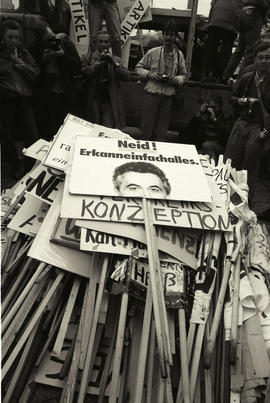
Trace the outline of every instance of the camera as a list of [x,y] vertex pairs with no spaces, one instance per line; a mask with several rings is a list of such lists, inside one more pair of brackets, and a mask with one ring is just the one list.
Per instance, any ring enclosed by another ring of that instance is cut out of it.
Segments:
[[170,76],[165,73],[164,72],[161,76],[161,78],[162,82],[166,82],[164,83],[168,82],[169,78],[169,77]]
[[101,61],[107,62],[108,63],[112,63],[112,58],[111,58],[109,50],[105,49],[107,50],[104,50],[101,54]]
[[56,51],[60,51],[61,49],[60,40],[56,38],[53,38],[53,39],[49,41],[48,48],[51,50]]

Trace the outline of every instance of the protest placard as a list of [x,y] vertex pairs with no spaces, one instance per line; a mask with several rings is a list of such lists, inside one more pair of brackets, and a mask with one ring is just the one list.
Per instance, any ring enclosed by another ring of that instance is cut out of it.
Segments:
[[27,148],[23,150],[24,155],[31,158],[41,161],[42,161],[44,157],[47,153],[51,145],[51,143],[43,139],[40,139]]
[[112,196],[139,197],[145,197],[151,199],[160,199],[194,201],[212,202],[212,198],[208,183],[203,171],[195,146],[179,144],[130,140],[105,139],[77,136],[75,140],[69,189],[70,193],[76,194]]
[[16,213],[8,225],[8,227],[14,230],[25,234],[31,236],[36,236],[47,213],[49,208],[49,204],[44,202],[41,200],[29,194],[25,194],[25,199]]
[[[186,233],[177,228],[173,228],[156,226],[156,232],[158,247],[159,250],[169,254],[180,261],[192,268],[196,268],[197,256],[196,258],[197,240],[193,233]],[[97,233],[108,233],[112,235],[121,236],[125,238],[130,238],[142,244],[146,244],[146,234],[143,225],[120,223],[114,223],[93,221],[81,220],[76,220],[76,225],[83,228],[97,231]],[[88,242],[92,241],[88,239],[90,234],[86,234]]]
[[70,36],[71,40],[75,45],[78,52],[80,56],[83,54],[87,53],[89,41],[89,27],[87,19],[85,14],[84,5],[82,1],[77,1],[69,0],[69,4],[71,13]]
[[47,155],[43,160],[43,164],[50,167],[65,171],[71,158],[72,152],[71,150],[74,139],[77,135],[85,136],[98,137],[126,138],[130,138],[130,136],[121,132],[120,130],[107,128],[106,127],[94,124],[70,114],[68,114],[66,118],[62,127],[57,134]]
[[[144,220],[142,206],[140,199],[119,197],[104,197],[73,195],[68,192],[69,182],[69,174],[67,171],[64,186],[64,194],[61,209],[61,217],[66,218],[73,218],[87,220],[143,224]],[[188,228],[221,231],[231,231],[231,227],[229,217],[224,205],[223,206],[218,203],[182,202],[163,200],[152,200],[154,224],[159,225],[172,226]]]
[[[51,238],[51,241],[60,245],[70,247],[79,250],[107,253],[114,253],[118,254],[131,255],[137,258],[147,258],[147,249],[146,245],[134,239],[130,239],[112,234],[104,232],[86,229],[85,230],[75,225],[75,219],[59,219]],[[159,251],[160,259],[161,261],[178,262],[178,260],[164,252]],[[84,230],[87,234],[83,234]]]
[[[130,10],[133,4],[134,4],[134,0],[117,0],[118,10],[119,10],[120,20],[122,21]],[[149,6],[146,10],[140,21],[141,23],[144,22],[151,21],[152,19],[151,7]]]
[[6,189],[2,192],[1,197],[1,215],[8,210],[11,205],[13,197],[14,197],[14,189]]
[[53,233],[55,225],[58,219],[60,212],[62,193],[62,186],[60,186],[58,193],[48,212],[36,237],[29,251],[28,256],[46,263],[85,277],[89,277],[92,259],[92,255],[84,252],[78,251],[51,243],[50,239]]
[[130,35],[133,29],[135,29],[137,25],[145,13],[150,4],[150,0],[135,0],[132,6],[121,23],[121,46],[123,46]]
[[41,164],[30,174],[30,178],[26,180],[25,184],[26,186],[31,178],[34,179],[30,185],[28,186],[26,194],[30,194],[36,197],[46,203],[51,204],[56,196],[62,183],[64,178],[64,174],[60,171],[58,171],[45,167]]

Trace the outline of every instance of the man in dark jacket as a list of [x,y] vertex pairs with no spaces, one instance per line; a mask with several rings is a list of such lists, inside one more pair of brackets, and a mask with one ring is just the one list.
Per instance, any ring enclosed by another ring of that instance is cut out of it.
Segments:
[[239,81],[231,100],[232,104],[238,109],[240,116],[234,125],[225,152],[225,158],[230,158],[232,161],[232,166],[239,170],[244,169],[248,170],[248,183],[252,194],[258,176],[260,164],[262,157],[265,152],[269,152],[268,144],[270,135],[270,119],[269,115],[270,111],[270,46],[268,41],[259,40],[256,44],[255,49],[255,65],[253,70],[249,68],[243,74]]
[[34,95],[36,103],[36,109],[37,119],[41,136],[45,138],[50,139],[56,134],[64,119],[67,113],[78,114],[77,96],[74,78],[80,71],[80,58],[74,45],[66,35],[61,33],[56,35],[47,25],[41,24],[34,30],[36,40],[30,45],[29,50],[39,67],[41,72],[36,85]]
[[87,94],[85,118],[91,122],[100,124],[107,127],[121,129],[125,128],[125,118],[124,109],[120,86],[120,80],[127,80],[129,76],[129,71],[121,64],[121,60],[118,56],[113,56],[110,51],[110,37],[106,31],[100,31],[97,35],[97,49],[89,56],[83,57],[82,68],[82,75],[86,80],[87,86],[86,90]]
[[254,60],[253,50],[255,43],[259,38],[263,24],[266,20],[268,12],[270,8],[270,0],[243,0],[243,7],[239,22],[239,34],[238,45],[229,62],[224,72],[223,80],[227,81],[233,74],[243,57],[240,70],[237,77],[240,78],[242,73],[247,66],[253,64]]

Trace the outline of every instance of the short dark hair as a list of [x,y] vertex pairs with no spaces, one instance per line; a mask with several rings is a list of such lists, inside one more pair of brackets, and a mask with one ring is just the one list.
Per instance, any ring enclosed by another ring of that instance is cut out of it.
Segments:
[[261,35],[260,39],[259,39],[255,42],[254,49],[254,56],[256,57],[258,53],[266,50],[270,50],[270,37],[269,33],[267,34]]
[[166,32],[174,32],[176,35],[178,32],[178,27],[176,23],[172,18],[171,20],[167,21],[164,26],[162,31],[163,33]]
[[5,34],[6,33],[8,29],[21,31],[21,25],[16,20],[9,18],[11,19],[7,19],[2,22],[1,21],[0,28],[0,38],[3,39]]
[[121,180],[120,182],[119,177],[127,172],[150,173],[155,175],[159,177],[161,180],[164,186],[167,195],[169,195],[171,191],[171,187],[169,181],[166,176],[164,172],[159,168],[153,164],[146,162],[138,161],[140,162],[129,162],[119,166],[115,168],[115,170],[113,176],[113,182],[117,191],[120,191]]
[[45,36],[47,32],[47,28],[50,28],[48,24],[47,23],[43,21],[39,21],[33,28],[33,32],[35,37],[38,41],[41,41],[44,36]]

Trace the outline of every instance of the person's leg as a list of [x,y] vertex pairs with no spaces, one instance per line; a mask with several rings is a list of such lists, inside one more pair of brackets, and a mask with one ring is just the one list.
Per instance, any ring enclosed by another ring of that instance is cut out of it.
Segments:
[[259,9],[255,8],[256,9],[251,9],[249,14],[244,14],[243,23],[245,27],[244,33],[245,51],[244,58],[241,64],[241,67],[238,76],[239,78],[242,74],[242,73],[246,67],[254,63],[254,57],[253,52],[255,43],[259,38],[263,24],[263,15]]
[[234,41],[235,40],[237,35],[233,32],[225,29],[220,29],[220,36],[222,40],[222,43],[220,49],[220,54],[219,61],[220,59],[219,68],[219,74],[222,78],[222,76],[232,54],[232,49]]
[[89,53],[96,49],[96,40],[97,34],[100,30],[102,25],[102,21],[104,17],[104,13],[103,2],[99,1],[98,2],[94,2],[90,1],[88,1],[88,16],[89,26],[90,36],[89,49]]
[[170,123],[170,118],[172,102],[172,96],[161,96],[157,114],[157,118],[155,126],[155,131],[156,137],[158,141],[164,141],[166,140],[166,136]]
[[261,143],[257,141],[260,130],[260,127],[257,125],[252,125],[249,130],[248,140],[247,138],[245,153],[244,158],[243,169],[248,170],[249,200],[252,201],[255,190],[255,186],[258,179],[259,173],[260,163],[262,158],[262,154],[263,148]]
[[100,124],[106,127],[110,128],[114,128],[115,126],[114,118],[113,113],[112,107],[110,102],[108,101],[103,101],[99,103],[100,119]]
[[203,71],[203,79],[206,78],[210,75],[211,76],[213,72],[215,57],[220,40],[219,29],[218,27],[213,27],[208,28],[208,32],[207,37],[203,51],[202,65]]
[[107,27],[107,28],[109,35],[110,33],[112,50],[114,55],[121,57],[121,25],[118,7],[116,1],[110,2],[108,1],[105,7],[105,15],[104,15]]
[[144,102],[142,114],[141,127],[142,139],[145,140],[153,140],[154,138],[154,131],[155,123],[157,118],[158,108],[159,97],[157,95],[153,94],[146,93],[144,97]]
[[224,155],[225,161],[229,158],[232,160],[232,166],[238,170],[243,169],[244,160],[246,145],[249,133],[248,126],[246,122],[241,120],[237,120],[234,125],[232,131],[228,140]]

